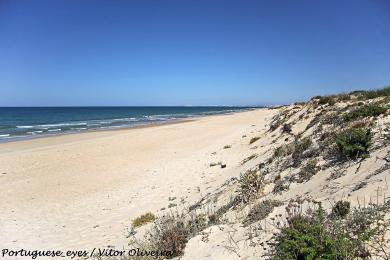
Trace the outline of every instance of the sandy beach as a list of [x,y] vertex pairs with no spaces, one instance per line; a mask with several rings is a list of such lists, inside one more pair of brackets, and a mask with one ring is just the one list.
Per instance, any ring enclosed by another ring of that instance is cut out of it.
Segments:
[[[1,244],[4,248],[86,250],[96,247],[114,246],[119,249],[127,245],[126,230],[130,225],[132,219],[147,211],[160,212],[161,207],[171,211],[177,207],[168,208],[169,203],[174,203],[179,208],[189,205],[215,188],[232,176],[237,176],[236,168],[244,157],[252,153],[248,143],[250,136],[266,130],[265,122],[273,116],[273,110],[259,109],[251,111],[225,115],[204,117],[192,121],[142,128],[112,131],[106,131],[67,135],[14,142],[0,144],[0,198],[2,210],[0,216]],[[210,163],[219,162],[226,163],[227,168],[210,167]],[[230,145],[231,149],[222,149],[226,145]]]

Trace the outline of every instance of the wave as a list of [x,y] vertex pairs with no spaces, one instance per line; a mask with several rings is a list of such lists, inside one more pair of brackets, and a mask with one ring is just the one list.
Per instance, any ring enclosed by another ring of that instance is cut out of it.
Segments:
[[35,135],[38,134],[43,133],[43,131],[30,131],[32,132],[27,132],[27,134]]
[[11,135],[9,134],[2,134],[1,136],[0,134],[0,138],[9,137]]
[[48,132],[55,132],[60,131],[63,129],[49,129]]
[[74,123],[70,122],[65,122],[67,123],[50,124],[35,125],[37,126],[35,127],[41,128],[39,127],[49,128],[65,126],[74,126],[87,125],[87,122]]
[[114,121],[138,121],[139,119],[132,117],[128,118],[116,118],[112,120]]

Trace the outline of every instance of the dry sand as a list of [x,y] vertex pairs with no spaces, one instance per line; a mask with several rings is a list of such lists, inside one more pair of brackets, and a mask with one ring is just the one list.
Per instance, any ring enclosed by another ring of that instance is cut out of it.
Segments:
[[[182,206],[189,205],[232,176],[237,176],[237,168],[241,160],[252,153],[248,143],[250,137],[266,130],[265,122],[271,118],[276,111],[264,109],[219,116],[212,116],[181,123],[134,129],[67,135],[0,144],[0,201],[1,205],[0,222],[0,244],[3,248],[46,249],[87,249],[110,246],[121,248],[127,245],[126,230],[133,218],[148,211],[156,212],[172,203]],[[210,163],[220,161],[227,163],[227,168],[210,167]],[[222,149],[226,145],[231,145],[231,149]],[[169,201],[169,197],[176,197],[174,201]]]

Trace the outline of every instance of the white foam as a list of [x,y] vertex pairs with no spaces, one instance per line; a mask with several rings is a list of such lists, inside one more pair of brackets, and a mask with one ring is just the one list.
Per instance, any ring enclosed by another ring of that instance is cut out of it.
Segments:
[[40,128],[45,127],[50,128],[54,127],[69,126],[76,126],[87,125],[87,123],[86,122],[82,122],[78,123],[67,122],[67,123],[50,124],[44,124],[35,126]]
[[50,129],[47,131],[52,132],[62,131],[60,130],[62,129]]

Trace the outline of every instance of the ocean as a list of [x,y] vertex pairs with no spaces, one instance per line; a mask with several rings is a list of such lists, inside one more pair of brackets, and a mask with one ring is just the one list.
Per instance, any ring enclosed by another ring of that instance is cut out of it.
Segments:
[[159,123],[209,115],[223,114],[253,109],[249,107],[216,107],[211,107],[0,107],[0,142],[32,138],[36,137],[69,133],[134,127],[135,126]]

